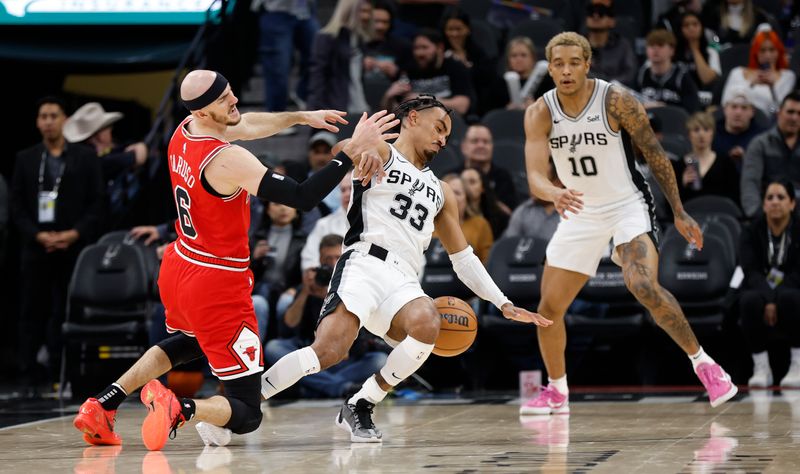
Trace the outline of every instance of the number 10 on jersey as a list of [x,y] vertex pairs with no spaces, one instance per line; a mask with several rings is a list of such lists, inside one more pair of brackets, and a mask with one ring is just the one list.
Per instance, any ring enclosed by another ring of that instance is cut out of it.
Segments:
[[572,170],[572,176],[593,176],[597,175],[597,169],[595,159],[591,156],[584,156],[577,159],[574,157],[567,158],[570,162]]

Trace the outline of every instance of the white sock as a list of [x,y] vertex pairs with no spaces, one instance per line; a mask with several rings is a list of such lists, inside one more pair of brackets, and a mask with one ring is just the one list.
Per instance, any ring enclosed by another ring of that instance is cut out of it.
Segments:
[[768,354],[766,350],[761,352],[752,354],[753,361],[755,366],[762,366],[769,367],[769,363]]
[[419,341],[408,335],[406,338],[395,347],[389,355],[384,366],[380,371],[381,376],[389,385],[394,386],[414,373],[426,361],[434,346],[433,344],[426,344]]
[[791,359],[792,363],[800,363],[800,347],[792,347],[791,350]]
[[384,399],[388,392],[381,389],[374,374],[365,381],[360,390],[349,399],[347,403],[353,405],[360,399],[366,399],[375,405]]
[[565,395],[568,394],[568,389],[567,378],[566,374],[561,377],[557,379],[555,379],[548,377],[549,384],[553,385],[560,393]]
[[698,353],[689,355],[694,370],[696,371],[698,366],[703,363],[713,364],[715,363],[713,359],[705,353],[702,347],[700,347]]
[[301,349],[294,351],[284,356],[262,375],[262,386],[261,393],[264,398],[268,399],[287,388],[295,384],[298,380],[304,376],[319,372],[320,368],[320,363],[316,354],[311,347],[306,347]]

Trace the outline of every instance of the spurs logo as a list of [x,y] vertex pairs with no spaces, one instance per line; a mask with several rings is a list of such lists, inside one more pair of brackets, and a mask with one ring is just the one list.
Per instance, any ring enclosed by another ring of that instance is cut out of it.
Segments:
[[416,192],[421,191],[425,189],[425,184],[418,179],[416,179],[414,183],[410,189],[409,190],[408,195],[413,196]]

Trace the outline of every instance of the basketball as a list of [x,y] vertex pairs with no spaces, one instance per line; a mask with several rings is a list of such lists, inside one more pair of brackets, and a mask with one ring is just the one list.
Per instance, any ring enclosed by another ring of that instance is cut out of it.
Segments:
[[441,316],[441,328],[433,350],[434,354],[444,357],[453,357],[465,352],[472,344],[476,338],[478,323],[477,318],[471,307],[461,299],[448,296],[435,298],[434,302]]

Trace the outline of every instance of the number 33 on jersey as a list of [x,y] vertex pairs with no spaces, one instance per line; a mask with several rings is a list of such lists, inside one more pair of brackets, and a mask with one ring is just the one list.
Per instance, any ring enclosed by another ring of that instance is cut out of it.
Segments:
[[348,212],[349,227],[344,240],[345,248],[362,240],[376,244],[391,250],[406,261],[411,263],[418,272],[422,267],[423,254],[430,242],[434,226],[434,219],[443,206],[443,192],[439,180],[429,168],[418,169],[403,157],[394,147],[390,145],[390,156],[385,166],[386,176],[379,185],[375,180],[365,187],[354,182],[353,196]]

